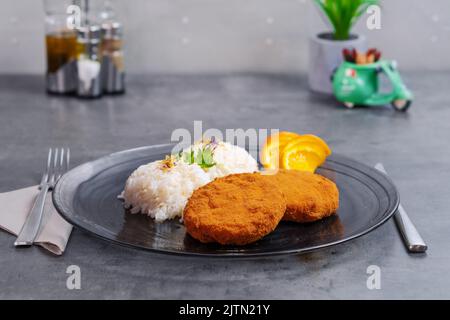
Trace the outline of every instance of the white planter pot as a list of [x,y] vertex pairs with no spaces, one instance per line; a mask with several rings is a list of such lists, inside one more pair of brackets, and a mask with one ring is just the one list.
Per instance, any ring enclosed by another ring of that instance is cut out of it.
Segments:
[[354,48],[360,51],[365,51],[367,48],[365,37],[354,35],[352,39],[343,41],[336,40],[332,40],[330,33],[322,33],[310,38],[309,49],[309,63],[308,78],[310,89],[316,92],[328,94],[332,94],[331,76],[334,70],[342,63],[343,59],[342,50],[345,48]]

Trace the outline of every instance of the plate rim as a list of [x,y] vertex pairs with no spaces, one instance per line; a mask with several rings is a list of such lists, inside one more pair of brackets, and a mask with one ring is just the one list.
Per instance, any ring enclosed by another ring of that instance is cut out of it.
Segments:
[[[129,243],[121,240],[113,239],[95,232],[84,226],[70,217],[64,210],[61,199],[62,185],[70,172],[81,169],[81,167],[91,165],[96,162],[104,161],[105,159],[117,156],[121,154],[159,148],[168,148],[176,144],[170,143],[168,144],[160,144],[138,147],[115,152],[81,164],[71,169],[59,179],[52,193],[52,201],[55,208],[61,217],[73,226],[78,229],[104,241],[136,250],[172,256],[184,257],[225,258],[242,259],[249,258],[272,257],[276,256],[287,255],[301,254],[327,248],[348,242],[363,236],[373,231],[388,221],[394,214],[397,210],[400,203],[400,197],[397,188],[390,177],[363,163],[338,153],[333,153],[327,160],[327,162],[334,162],[352,169],[367,175],[361,168],[374,172],[386,180],[395,196],[394,202],[386,211],[383,218],[375,224],[364,230],[348,237],[339,240],[305,248],[292,249],[266,252],[246,253],[241,253],[237,252],[231,253],[203,253],[151,248]],[[384,185],[380,183],[376,180],[381,187],[388,193]]]

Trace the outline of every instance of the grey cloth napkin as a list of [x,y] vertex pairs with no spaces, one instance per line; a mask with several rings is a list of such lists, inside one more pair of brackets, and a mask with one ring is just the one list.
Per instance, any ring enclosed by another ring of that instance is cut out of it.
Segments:
[[[19,233],[31,209],[35,199],[39,192],[37,185],[30,187],[4,193],[0,193],[0,228],[5,230],[15,235]],[[51,198],[51,194],[49,193],[46,200],[42,223],[34,244],[39,245],[56,255],[61,255],[64,251],[72,230],[72,226],[59,215],[53,205]]]

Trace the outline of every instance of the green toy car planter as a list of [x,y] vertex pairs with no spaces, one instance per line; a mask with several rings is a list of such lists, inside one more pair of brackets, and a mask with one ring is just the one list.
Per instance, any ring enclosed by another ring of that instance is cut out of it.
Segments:
[[[371,106],[391,104],[397,111],[406,111],[409,107],[413,99],[413,95],[405,86],[396,67],[396,62],[381,60],[376,62],[368,64],[357,64],[345,61],[338,68],[332,76],[333,88],[334,93],[337,99],[347,107],[352,108],[356,105],[364,105]],[[388,93],[378,93],[379,85],[378,73],[384,72],[391,83],[392,87],[392,91]]]

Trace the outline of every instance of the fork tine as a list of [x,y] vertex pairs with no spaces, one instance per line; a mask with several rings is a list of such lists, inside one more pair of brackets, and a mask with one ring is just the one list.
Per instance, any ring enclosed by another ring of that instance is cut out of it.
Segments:
[[58,172],[56,180],[60,180],[59,179],[64,171],[64,161],[65,149],[63,148],[61,148],[59,163],[58,168]]
[[62,172],[62,168],[64,153],[64,149],[62,148],[60,148],[59,156],[58,160],[56,173],[55,175],[55,179],[54,183],[56,183],[59,178],[60,177]]
[[47,160],[47,164],[43,175],[41,179],[40,185],[42,185],[48,181],[49,176],[49,172],[51,164],[52,156],[52,148],[49,148],[48,156]]
[[51,168],[51,177],[49,181],[52,184],[54,184],[56,180],[57,172],[57,166],[58,162],[59,150],[58,148],[55,148],[53,162],[53,164]]
[[66,163],[65,172],[69,170],[70,166],[70,148],[67,148],[66,157]]

